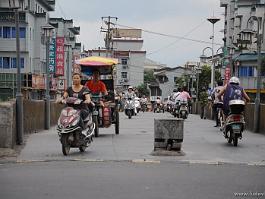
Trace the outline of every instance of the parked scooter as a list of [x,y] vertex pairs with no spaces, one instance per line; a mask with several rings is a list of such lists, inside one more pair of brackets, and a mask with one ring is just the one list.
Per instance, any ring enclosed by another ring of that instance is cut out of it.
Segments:
[[[94,131],[95,127],[94,123],[92,121],[92,114],[90,113],[87,118],[85,118],[83,122],[80,115],[80,110],[74,108],[77,106],[81,104],[82,100],[79,99],[74,97],[68,97],[67,99],[63,101],[67,106],[62,110],[60,116],[58,120],[57,130],[62,146],[62,151],[64,155],[68,155],[70,150],[70,148],[79,148],[80,152],[84,152],[85,150],[93,140]],[[82,126],[83,123],[83,128]]]
[[135,116],[135,109],[134,100],[133,102],[132,98],[128,98],[124,100],[126,101],[125,102],[124,109],[125,113],[128,117],[130,120],[134,114]]
[[242,100],[232,100],[229,102],[230,112],[227,118],[226,119],[223,129],[223,131],[224,135],[228,142],[228,143],[232,143],[233,141],[233,145],[236,146],[238,145],[238,139],[242,139],[242,133],[245,127],[244,115],[242,114],[244,110],[245,104],[246,103]]

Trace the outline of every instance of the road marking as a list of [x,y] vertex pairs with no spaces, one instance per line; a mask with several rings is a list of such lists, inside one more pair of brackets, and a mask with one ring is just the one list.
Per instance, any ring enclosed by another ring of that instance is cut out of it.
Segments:
[[135,159],[130,161],[133,163],[155,163],[159,164],[161,162],[159,160],[155,160],[141,159]]
[[104,160],[100,159],[73,159],[69,161],[75,161],[88,162],[104,162]]

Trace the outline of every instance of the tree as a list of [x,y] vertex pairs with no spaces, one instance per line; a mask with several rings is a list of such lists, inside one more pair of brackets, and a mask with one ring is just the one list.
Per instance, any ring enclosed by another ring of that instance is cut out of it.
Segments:
[[144,83],[150,83],[156,81],[155,77],[154,76],[154,71],[152,70],[145,70],[144,73]]
[[142,84],[138,86],[137,87],[138,93],[141,98],[142,95],[149,96],[149,91],[146,84]]
[[[202,70],[200,74],[199,75],[199,93],[201,92],[203,87],[207,89],[208,88],[210,83],[211,83],[211,67],[207,65],[203,65],[205,66],[202,66]],[[215,81],[218,82],[216,81],[221,81],[222,79],[221,80],[221,75],[219,71],[215,70]]]

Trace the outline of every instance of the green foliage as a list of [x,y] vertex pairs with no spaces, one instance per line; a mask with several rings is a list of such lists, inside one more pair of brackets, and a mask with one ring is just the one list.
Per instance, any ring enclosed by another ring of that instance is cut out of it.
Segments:
[[175,83],[178,88],[182,88],[183,86],[187,86],[189,82],[189,76],[187,75],[183,75],[180,77],[176,78],[176,79]]
[[[207,89],[208,88],[210,83],[211,83],[211,67],[207,65],[203,65],[205,66],[202,66],[202,70],[199,76],[199,92],[201,92],[203,87]],[[219,71],[215,70],[215,79],[216,83],[217,81],[221,81],[221,75]]]
[[154,72],[153,70],[147,70],[145,71],[144,72],[144,83],[150,83],[155,81]]
[[142,95],[149,96],[149,91],[146,84],[142,84],[138,86],[137,87],[138,93],[141,98]]

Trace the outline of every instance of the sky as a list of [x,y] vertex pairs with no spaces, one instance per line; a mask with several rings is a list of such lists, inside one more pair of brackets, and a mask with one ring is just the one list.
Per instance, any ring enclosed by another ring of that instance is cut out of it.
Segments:
[[[104,33],[99,32],[102,25],[101,17],[105,17],[109,16],[118,17],[117,24],[132,27],[163,34],[175,36],[173,37],[168,37],[160,35],[143,32],[142,36],[144,43],[142,50],[146,50],[147,57],[162,64],[167,64],[168,67],[174,67],[182,65],[189,61],[199,61],[199,58],[204,48],[209,46],[211,47],[212,24],[206,19],[213,16],[221,19],[215,25],[215,39],[214,52],[216,53],[223,43],[224,15],[224,8],[220,8],[220,0],[130,0],[56,0],[56,4],[55,11],[50,13],[50,17],[62,17],[65,19],[73,19],[74,26],[80,26],[80,34],[76,40],[84,45],[86,50],[91,49],[95,49],[99,47],[104,47]],[[189,39],[210,42],[208,43],[195,42],[188,40],[180,39],[177,37],[184,37]],[[205,51],[205,56],[211,56],[211,49]]]

